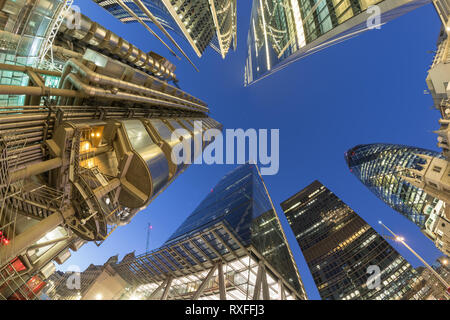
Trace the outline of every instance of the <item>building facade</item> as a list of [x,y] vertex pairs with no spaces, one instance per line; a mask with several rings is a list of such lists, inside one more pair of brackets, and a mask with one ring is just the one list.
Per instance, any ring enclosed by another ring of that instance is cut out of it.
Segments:
[[[207,128],[221,128],[220,124],[209,117],[209,108],[205,103],[171,84],[177,80],[173,70],[156,55],[146,53],[101,25],[82,15],[78,17],[63,14],[69,1],[8,1],[0,1],[0,24],[3,28],[0,55],[6,58],[0,66],[1,81],[0,92],[2,111],[0,120],[0,299],[35,299],[45,285],[45,281],[55,270],[55,263],[62,264],[88,240],[100,245],[117,227],[126,225],[174,181],[189,165],[172,162],[172,150],[182,144],[192,146],[189,156],[196,157],[207,144],[194,144]],[[51,63],[40,64],[44,55],[39,48],[50,45]]]
[[412,179],[411,183],[424,189],[446,203],[450,203],[450,177],[448,176],[450,151],[449,143],[450,133],[449,125],[450,119],[450,43],[449,39],[450,29],[450,1],[446,0],[441,0],[433,2],[440,18],[442,22],[442,26],[439,34],[434,58],[429,70],[426,81],[436,109],[440,111],[441,118],[439,121],[440,128],[435,132],[437,135],[437,146],[442,149],[443,158],[439,159],[426,159],[427,163],[420,172],[415,172],[416,179]]
[[[418,280],[418,274],[406,260],[380,235],[339,198],[319,182],[316,181],[281,204],[292,229],[309,267],[322,299],[327,300],[385,300],[402,299],[405,293],[409,291]],[[376,282],[376,274],[379,274],[379,283]]]
[[[439,199],[438,195],[430,188],[426,188],[421,177],[426,172],[433,172],[434,177],[441,175],[449,169],[439,164],[443,161],[443,156],[437,152],[418,148],[399,145],[385,144],[370,144],[357,146],[349,150],[345,155],[348,166],[353,174],[380,199],[419,227],[424,234],[431,239],[444,254],[448,254],[450,249],[449,234],[449,210],[445,201]],[[431,183],[437,179],[430,179]]]
[[202,300],[278,300],[307,299],[306,295],[295,263],[277,215],[273,208],[268,193],[256,166],[248,164],[240,167],[227,175],[216,185],[196,209],[181,225],[163,246],[151,252],[136,257],[133,253],[129,254],[119,263],[113,266],[117,273],[131,285],[127,298],[148,300],[146,299],[177,300],[181,299]]
[[236,13],[236,0],[178,0],[174,1],[164,0],[115,0],[111,1],[99,0],[93,0],[107,10],[118,19],[125,23],[141,22],[155,24],[164,34],[166,29],[172,31],[186,40],[200,58],[208,45],[218,52],[224,58],[230,49],[236,49],[236,34],[237,30]]
[[284,68],[293,62],[333,45],[353,37],[366,30],[378,28],[383,24],[399,16],[430,2],[426,0],[366,0],[348,1],[322,0],[318,1],[306,0],[253,0],[253,5],[247,42],[247,58],[245,68],[245,86],[250,85]]
[[113,267],[118,261],[118,256],[113,256],[103,266],[99,266],[91,264],[84,272],[64,272],[57,271],[49,277],[47,285],[44,290],[46,296],[53,300],[120,300],[127,297],[128,285],[125,280],[121,278],[119,274],[115,271]]

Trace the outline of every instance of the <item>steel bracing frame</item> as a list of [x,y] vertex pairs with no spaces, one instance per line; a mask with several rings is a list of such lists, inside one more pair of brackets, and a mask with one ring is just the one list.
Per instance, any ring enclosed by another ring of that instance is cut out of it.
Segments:
[[53,49],[53,45],[54,41],[63,22],[66,16],[71,9],[74,0],[64,0],[64,2],[61,6],[60,10],[56,12],[55,16],[52,22],[51,26],[48,30],[38,58],[38,66],[51,70],[63,71],[57,67],[54,62]]
[[174,242],[152,252],[118,264],[115,268],[120,275],[129,282],[133,284],[133,296],[141,299],[200,300],[209,299],[222,300],[301,299],[301,295],[275,270],[253,246],[244,246],[223,222],[222,222],[200,232]]

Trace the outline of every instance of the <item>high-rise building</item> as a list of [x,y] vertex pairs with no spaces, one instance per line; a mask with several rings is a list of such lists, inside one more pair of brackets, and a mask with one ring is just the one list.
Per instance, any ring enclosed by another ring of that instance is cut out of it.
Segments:
[[[281,204],[288,220],[309,267],[322,299],[327,300],[377,300],[402,299],[403,295],[408,292],[418,279],[417,273],[414,269],[389,243],[339,198],[319,182],[316,181]],[[378,274],[379,283],[375,283]]]
[[375,28],[401,15],[425,4],[429,3],[429,0],[358,0],[354,1],[320,0],[253,0],[253,5],[247,42],[247,58],[245,68],[245,85],[249,85],[284,68],[293,62],[333,45],[355,36],[364,31]]
[[117,273],[130,284],[131,289],[129,296],[138,299],[211,299],[232,300],[307,299],[306,295],[288,243],[263,181],[256,166],[247,164],[226,175],[211,191],[195,210],[181,225],[163,246],[151,252],[136,257],[133,253],[129,254],[119,263],[113,266]]
[[[45,279],[55,271],[54,261],[61,264],[86,241],[92,241],[99,245],[118,227],[127,224],[187,168],[187,164],[172,162],[172,150],[182,144],[188,145],[202,135],[206,128],[221,128],[220,124],[209,117],[209,109],[205,103],[168,82],[177,81],[173,69],[165,59],[154,54],[148,54],[102,26],[81,15],[75,18],[68,14],[67,6],[71,1],[28,0],[18,1],[0,1],[0,20],[1,32],[0,57],[4,59],[0,65],[1,84],[0,89],[2,111],[0,121],[0,299],[34,299],[45,285]],[[196,157],[207,144],[192,143],[194,147],[189,155]]]
[[[345,156],[348,165],[352,173],[380,199],[407,218],[421,229],[423,233],[433,241],[439,250],[446,254],[450,254],[450,211],[445,200],[441,200],[435,189],[446,187],[438,184],[441,176],[448,173],[450,169],[442,155],[437,152],[420,148],[389,144],[371,144],[356,146],[348,151]],[[425,181],[434,185],[432,188],[425,185]]]
[[198,56],[201,57],[205,49],[209,46],[218,52],[224,58],[230,49],[236,49],[236,43],[237,22],[236,17],[236,0],[177,0],[173,1],[165,0],[93,0],[107,10],[118,19],[125,23],[131,23],[136,22],[148,24],[154,24],[172,40],[174,41],[167,33],[166,29],[170,30],[182,37],[187,41]]

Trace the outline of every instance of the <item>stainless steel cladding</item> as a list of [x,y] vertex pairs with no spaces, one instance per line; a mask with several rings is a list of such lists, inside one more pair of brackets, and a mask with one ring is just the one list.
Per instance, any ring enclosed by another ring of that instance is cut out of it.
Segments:
[[113,52],[115,52],[120,46],[120,42],[121,38],[117,35],[113,33],[109,33],[106,38],[104,44],[104,46]]
[[172,153],[174,149],[177,145],[181,145],[181,141],[178,136],[173,133],[173,129],[166,123],[160,119],[149,119],[145,122],[149,131],[160,144],[166,156],[169,161],[170,171],[171,177],[175,176],[178,173],[184,168],[184,165],[178,165],[172,161]]
[[82,14],[80,21],[79,27],[70,29],[67,23],[63,23],[59,31],[59,33],[68,35],[78,40],[102,50],[107,50],[112,54],[116,54],[130,63],[142,68],[164,79],[177,81],[174,72],[159,63],[149,55],[102,26],[92,21],[87,17]]
[[193,140],[192,149],[192,157],[193,155],[192,161],[193,161],[202,153],[203,147],[203,133],[199,126],[194,128],[195,124],[186,119],[179,119],[179,123],[184,127],[191,132]]
[[[84,56],[85,60],[81,61],[74,59],[69,60],[66,64],[61,77],[60,88],[67,89],[73,87],[80,91],[87,96],[95,96],[111,100],[124,100],[151,105],[157,105],[172,108],[180,108],[195,111],[209,111],[204,103],[180,90],[163,82],[162,81],[143,72],[132,68],[122,63],[112,60],[105,56],[88,49]],[[170,94],[157,89],[164,89],[164,87],[178,94]],[[87,66],[87,60],[94,63],[95,71],[90,67]],[[67,98],[61,98],[61,104],[66,104]],[[110,87],[116,88],[116,92],[111,92]],[[124,78],[130,79],[127,82],[119,79]]]
[[143,123],[139,120],[123,120],[122,123],[123,124],[132,148],[142,159],[145,163],[148,169],[148,174],[143,172],[136,177],[138,179],[145,179],[149,177],[151,188],[150,198],[161,190],[169,180],[169,164],[161,148],[152,140]]
[[99,47],[105,40],[109,31],[107,29],[96,23],[93,23],[92,25],[91,32],[92,30],[91,35],[92,35],[88,41],[88,43],[94,46]]
[[[193,143],[193,138],[192,133],[187,130],[177,121],[173,119],[168,119],[167,122],[172,128],[173,129],[175,134],[179,137],[182,142],[184,146],[184,148],[180,154],[177,155],[180,157],[185,157],[185,161],[189,159],[186,157],[192,157],[188,160],[193,161],[194,154]],[[190,147],[190,151],[190,155],[186,154],[184,154],[185,151],[189,151],[186,147]],[[186,163],[183,167],[187,167]]]
[[70,25],[67,22],[62,24],[60,31],[61,32],[71,33],[69,34],[76,39],[81,40],[85,38],[91,30],[93,22],[89,19],[80,19],[79,24],[78,23],[77,28],[70,29],[66,26]]

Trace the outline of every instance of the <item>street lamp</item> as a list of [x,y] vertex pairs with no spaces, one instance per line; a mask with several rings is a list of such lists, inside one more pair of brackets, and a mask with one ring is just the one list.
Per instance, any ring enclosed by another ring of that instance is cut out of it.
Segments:
[[395,233],[380,221],[379,222],[380,226],[381,225],[391,233],[395,239],[397,241],[401,243],[411,252],[426,266],[429,271],[433,273],[440,282],[445,286],[446,290],[450,290],[450,286],[430,265],[416,252],[406,243],[404,238],[395,234]]

